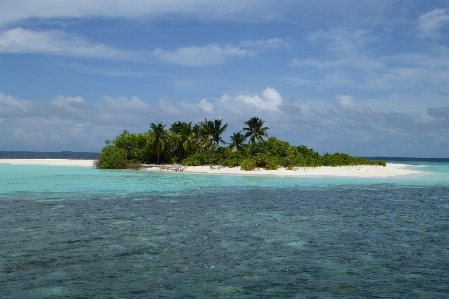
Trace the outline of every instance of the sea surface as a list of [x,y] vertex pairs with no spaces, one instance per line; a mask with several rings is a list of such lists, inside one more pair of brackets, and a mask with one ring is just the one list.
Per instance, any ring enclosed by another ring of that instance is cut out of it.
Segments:
[[[408,177],[371,179],[240,176],[149,172],[122,170],[102,170],[86,167],[16,165],[0,164],[0,298],[409,298],[449,298],[449,160],[391,158],[387,161],[408,164],[413,168],[422,170],[423,174]],[[79,158],[92,153],[71,153],[70,158]],[[36,158],[35,154],[27,152],[27,158]],[[59,152],[44,158],[58,158]],[[0,158],[5,158],[5,152],[0,152]]]

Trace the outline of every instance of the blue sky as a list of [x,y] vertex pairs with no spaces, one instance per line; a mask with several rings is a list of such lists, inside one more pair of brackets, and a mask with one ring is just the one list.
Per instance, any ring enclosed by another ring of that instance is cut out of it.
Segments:
[[0,4],[0,150],[71,151],[100,151],[106,139],[112,139],[124,129],[134,132],[148,131],[150,123],[162,122],[168,125],[178,120],[197,122],[206,119],[222,119],[229,124],[224,139],[243,128],[243,123],[254,115],[262,118],[270,129],[267,133],[296,145],[304,144],[320,152],[343,152],[360,156],[449,157],[449,3],[445,1],[344,0],[282,1],[262,0],[218,1],[202,0],[144,1],[100,0],[92,1],[70,0],[2,0]]

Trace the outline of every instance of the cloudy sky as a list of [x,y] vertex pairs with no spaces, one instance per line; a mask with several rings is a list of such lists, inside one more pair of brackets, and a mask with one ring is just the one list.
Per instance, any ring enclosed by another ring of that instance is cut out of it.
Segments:
[[223,1],[201,0],[64,0],[1,0],[0,5],[0,150],[58,151],[63,150],[99,152],[107,139],[112,139],[124,129],[134,132],[148,131],[150,123],[162,122],[168,125],[178,120],[197,122],[206,119],[223,119],[229,126],[224,137],[241,130],[245,121],[254,116],[262,118],[270,129],[268,133],[295,145],[304,144],[320,152],[343,152],[360,156],[449,157],[449,2],[445,0],[363,0],[231,0]]

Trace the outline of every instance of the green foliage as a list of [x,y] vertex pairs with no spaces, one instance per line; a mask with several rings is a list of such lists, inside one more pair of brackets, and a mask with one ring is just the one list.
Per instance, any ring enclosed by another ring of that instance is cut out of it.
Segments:
[[232,133],[234,134],[230,137],[231,141],[229,145],[230,148],[237,151],[242,149],[243,148],[245,144],[244,143],[246,139],[244,135],[239,132],[235,133]]
[[121,148],[115,146],[109,145],[102,149],[102,153],[98,160],[97,167],[107,169],[121,169],[125,168],[129,164],[129,160],[127,160],[127,151]]
[[[166,125],[159,123],[151,123],[149,132],[144,133],[132,134],[125,130],[112,141],[106,141],[106,145],[98,161],[98,167],[105,168],[125,168],[131,165],[166,162],[173,163],[181,163],[187,166],[212,165],[221,165],[229,167],[239,167],[243,170],[253,170],[259,168],[270,170],[277,169],[282,166],[288,169],[294,169],[298,167],[336,166],[347,165],[386,165],[385,161],[371,161],[361,158],[353,157],[343,153],[330,154],[326,153],[322,156],[317,152],[303,145],[297,146],[291,146],[288,142],[272,137],[265,141],[262,137],[267,135],[268,127],[263,127],[264,121],[255,117],[247,121],[243,130],[247,134],[235,133],[230,137],[231,141],[228,147],[220,147],[218,143],[225,143],[221,136],[227,127],[221,120],[208,121],[207,119],[193,126],[189,123],[179,121],[172,124],[169,130],[165,129]],[[246,138],[250,139],[250,143],[245,143]]]
[[222,124],[223,120],[216,119],[212,121],[206,119],[201,122],[194,127],[194,132],[195,130],[199,140],[199,146],[204,150],[208,150],[212,147],[218,148],[219,143],[227,143],[222,139],[222,135],[227,128],[228,124]]
[[228,124],[226,124],[222,125],[222,120],[215,119],[213,122],[210,122],[211,132],[211,138],[217,148],[219,143],[226,143],[222,138],[221,136],[227,128]]
[[211,153],[210,151],[199,151],[194,153],[182,161],[182,164],[186,166],[196,166],[214,164],[215,158]]
[[279,161],[278,157],[274,156],[268,156],[264,154],[257,154],[253,159],[254,166],[257,168],[262,168],[268,170],[275,170],[279,168]]
[[263,127],[264,123],[265,122],[257,117],[253,117],[246,122],[245,123],[246,127],[242,128],[245,133],[245,138],[249,137],[250,143],[253,143],[257,141],[255,140],[261,141],[263,140],[263,136],[268,136],[266,131],[270,128],[266,127]]
[[228,165],[235,164],[236,158],[235,153],[228,148],[222,147],[218,148],[211,148],[207,150],[200,150],[194,153],[182,161],[182,164],[188,166],[211,165]]
[[255,168],[254,162],[252,157],[248,157],[244,159],[243,159],[239,162],[240,164],[240,169],[243,170],[247,171],[254,170]]
[[146,157],[145,149],[145,145],[148,139],[148,135],[144,133],[140,134],[132,134],[125,130],[121,134],[116,137],[110,144],[115,147],[123,149],[126,153],[126,159],[132,162],[136,162],[144,160]]
[[260,168],[267,170],[275,170],[279,168],[280,166],[279,160],[275,157],[259,153],[254,156],[247,157],[243,158],[240,162],[240,166],[242,170],[254,170]]
[[274,137],[270,137],[267,141],[263,142],[259,142],[251,143],[247,149],[249,153],[253,155],[259,153],[263,153],[267,155],[273,156],[286,157],[290,155],[296,155],[296,150],[292,148],[288,142],[280,140]]
[[[265,169],[276,169],[281,166],[286,167],[296,163],[298,159],[302,157],[298,150],[293,146],[291,146],[288,142],[280,140],[274,137],[270,137],[267,141],[263,142],[255,142],[248,145],[245,150],[247,156],[254,156],[259,158],[266,162],[264,166],[262,161],[259,164],[256,158],[255,163],[256,163],[255,167],[261,167]],[[263,159],[260,157],[269,157]]]
[[155,163],[159,164],[160,162],[160,157],[163,153],[165,149],[165,145],[167,141],[167,133],[165,129],[165,125],[161,123],[157,123],[157,124],[152,123],[151,122],[150,127],[151,128],[149,132],[151,138],[149,144],[156,153],[157,157],[157,162]]
[[361,158],[349,156],[349,155],[342,153],[336,153],[332,154],[326,153],[321,157],[321,165],[326,166],[336,166],[359,165],[373,165],[386,166],[386,162],[384,161],[372,161]]
[[385,167],[386,165],[386,161],[380,160],[376,161],[374,161],[374,163],[380,166],[381,166]]
[[169,134],[172,146],[171,149],[171,161],[174,163],[178,163],[187,157],[197,149],[198,137],[197,131],[192,127],[192,123],[180,122],[178,121],[171,125],[169,132]]
[[125,130],[112,141],[107,141],[107,146],[103,149],[97,165],[101,168],[116,168],[118,169],[127,167],[127,165],[135,163],[148,163],[154,154],[148,147],[147,145],[150,139],[150,137],[148,133],[133,134]]
[[240,165],[239,159],[235,157],[234,158],[230,158],[223,161],[222,165],[226,167],[236,167]]

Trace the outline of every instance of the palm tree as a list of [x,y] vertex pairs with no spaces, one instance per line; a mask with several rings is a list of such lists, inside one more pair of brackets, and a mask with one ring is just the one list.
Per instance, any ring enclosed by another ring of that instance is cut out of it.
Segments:
[[253,117],[244,123],[247,127],[243,127],[243,131],[246,131],[244,137],[247,138],[249,137],[250,143],[254,143],[256,140],[261,141],[263,140],[262,136],[268,137],[267,133],[266,131],[270,128],[266,127],[263,127],[264,123],[264,121],[263,121],[257,117]]
[[209,148],[213,143],[212,137],[213,127],[213,122],[206,119],[205,120],[197,124],[194,128],[198,135],[200,143],[200,146],[205,150]]
[[179,141],[178,145],[181,152],[183,151],[183,156],[185,157],[187,156],[189,151],[196,142],[197,140],[197,135],[194,128],[192,128],[192,122],[189,123],[177,121],[171,125],[170,130],[171,131],[179,135]]
[[190,130],[193,128],[191,126],[192,122],[188,123],[179,121],[176,121],[176,122],[172,124],[169,130],[176,133],[181,134],[187,129],[191,129]]
[[229,145],[232,150],[240,150],[246,139],[244,135],[239,132],[235,133],[232,133],[234,134],[230,137],[231,141]]
[[150,132],[152,135],[152,147],[156,150],[157,158],[157,164],[161,163],[160,162],[160,155],[163,153],[165,146],[167,134],[165,127],[166,126],[161,123],[156,123],[158,124],[151,123],[150,128],[151,128]]
[[228,124],[224,124],[222,127],[222,120],[215,119],[212,123],[212,121],[210,121],[211,133],[211,138],[217,148],[220,142],[225,143],[225,142],[221,137],[221,136],[227,128]]

